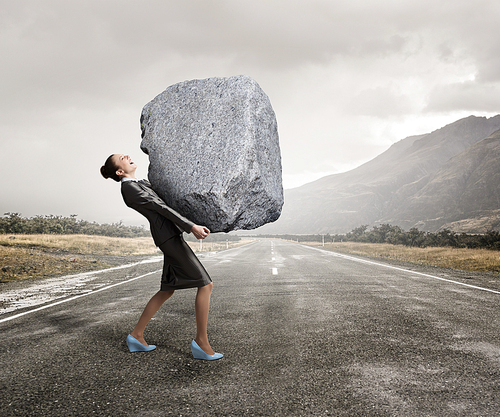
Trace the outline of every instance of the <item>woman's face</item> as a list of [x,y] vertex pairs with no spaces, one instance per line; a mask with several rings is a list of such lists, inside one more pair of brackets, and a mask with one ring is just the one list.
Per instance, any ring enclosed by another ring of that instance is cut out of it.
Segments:
[[120,177],[124,177],[133,176],[137,167],[137,166],[131,159],[129,155],[120,154],[116,154],[113,158],[115,164],[117,168],[116,172]]

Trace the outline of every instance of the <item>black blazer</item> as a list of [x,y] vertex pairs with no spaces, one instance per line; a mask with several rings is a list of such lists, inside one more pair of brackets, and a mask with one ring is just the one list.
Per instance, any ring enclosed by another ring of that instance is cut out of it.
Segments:
[[121,183],[121,192],[126,205],[134,209],[145,216],[148,220],[150,224],[150,231],[157,247],[175,235],[180,235],[183,231],[190,233],[194,223],[190,221],[165,204],[165,203],[156,193],[152,188],[148,180],[142,180],[141,182],[135,181],[125,181]]

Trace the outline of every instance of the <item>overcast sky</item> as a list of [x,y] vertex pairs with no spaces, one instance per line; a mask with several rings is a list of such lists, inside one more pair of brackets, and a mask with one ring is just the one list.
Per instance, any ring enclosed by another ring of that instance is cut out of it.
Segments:
[[489,117],[500,113],[500,4],[499,0],[219,0],[102,0],[60,1],[0,0],[0,87],[0,129],[1,157],[0,214],[19,211],[23,216],[76,214],[82,219],[104,223],[123,221],[127,224],[146,224],[142,217],[123,204],[118,183],[101,178],[98,170],[110,153],[130,153],[139,166],[138,176],[147,177],[148,159],[140,149],[139,117],[143,106],[170,85],[184,80],[245,74],[255,79],[269,96],[278,120],[285,188],[293,188],[323,176],[349,170],[377,156],[395,142],[410,135],[427,133],[470,114]]

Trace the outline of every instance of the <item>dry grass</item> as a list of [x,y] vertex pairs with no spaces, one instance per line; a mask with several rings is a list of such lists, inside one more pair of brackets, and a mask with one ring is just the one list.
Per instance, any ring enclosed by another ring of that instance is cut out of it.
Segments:
[[467,249],[444,247],[412,248],[400,245],[347,242],[343,243],[325,243],[324,248],[317,242],[305,243],[306,244],[337,252],[380,258],[392,259],[406,262],[461,270],[472,271],[500,272],[500,252],[483,249]]
[[[128,238],[117,238],[101,236],[75,235],[0,235],[0,282],[31,278],[36,278],[69,274],[106,268],[112,266],[91,257],[107,256],[124,257],[146,255],[160,255],[159,251],[150,237]],[[243,240],[229,243],[204,242],[201,248],[199,242],[188,242],[195,252],[216,251],[243,245],[250,242],[250,240]],[[125,257],[123,262],[127,262]]]
[[40,234],[38,235],[0,235],[0,245],[21,248],[27,248],[54,251],[58,250],[67,253],[87,255],[97,254],[102,255],[123,256],[157,254],[157,250],[151,238],[147,237],[133,238],[117,238],[101,236],[75,235],[50,235]]
[[70,274],[106,268],[112,266],[104,262],[91,258],[96,255],[115,256],[154,255],[158,252],[151,239],[146,237],[129,239],[98,236],[78,235],[0,235],[0,282],[31,278],[37,278]]
[[64,275],[102,269],[110,266],[94,259],[89,259],[76,255],[64,255],[56,253],[48,253],[35,249],[0,246],[0,283],[5,282],[30,278],[37,278]]

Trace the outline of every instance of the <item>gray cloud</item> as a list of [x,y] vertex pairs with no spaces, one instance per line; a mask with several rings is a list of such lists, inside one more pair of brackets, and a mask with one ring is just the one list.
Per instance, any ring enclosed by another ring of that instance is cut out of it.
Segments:
[[[309,1],[271,0],[238,1],[90,0],[81,3],[58,0],[12,2],[0,0],[0,52],[4,60],[0,70],[0,132],[3,162],[0,172],[12,181],[0,186],[0,210],[36,214],[78,214],[92,220],[127,219],[140,222],[122,203],[116,186],[100,179],[96,170],[110,152],[133,153],[140,166],[142,175],[147,175],[147,157],[140,152],[139,116],[143,105],[170,85],[186,79],[247,74],[256,79],[269,96],[277,114],[283,157],[285,185],[291,187],[323,175],[351,168],[371,158],[402,137],[435,129],[467,113],[497,113],[500,57],[500,4],[492,0],[473,2],[463,0],[351,1],[313,0]],[[42,187],[33,178],[45,180]]]
[[498,112],[500,109],[500,86],[486,83],[481,84],[474,81],[465,81],[465,82],[441,85],[431,91],[427,108],[427,111],[434,112],[445,112],[461,110],[468,110],[472,112],[478,111],[489,112]]
[[393,90],[390,86],[383,86],[364,90],[353,97],[351,101],[347,103],[348,112],[354,115],[359,115],[372,116],[382,118],[386,118],[390,116],[398,116],[408,114],[416,110],[411,101],[412,98]]

